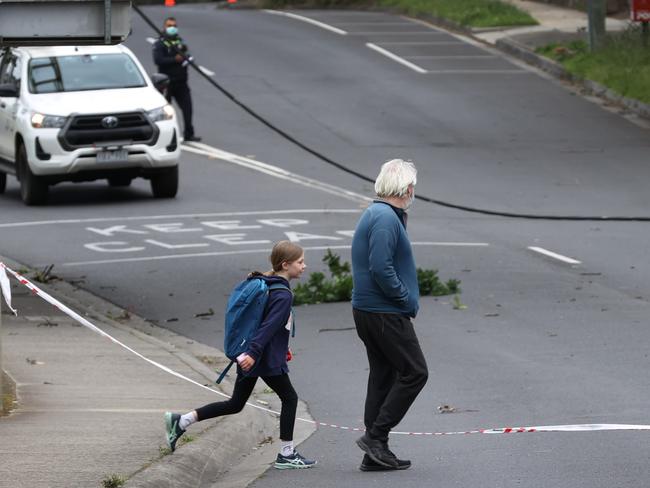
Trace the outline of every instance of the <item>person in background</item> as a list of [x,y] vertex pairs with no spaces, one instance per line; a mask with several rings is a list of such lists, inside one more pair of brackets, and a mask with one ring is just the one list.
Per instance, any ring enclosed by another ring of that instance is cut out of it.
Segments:
[[183,112],[184,130],[184,142],[192,141],[197,142],[202,139],[195,135],[192,119],[192,104],[191,93],[188,83],[188,66],[192,59],[187,46],[178,33],[177,20],[173,17],[167,17],[164,22],[163,35],[153,44],[153,59],[159,71],[169,77],[170,82],[166,92],[166,97],[170,104],[173,98]]

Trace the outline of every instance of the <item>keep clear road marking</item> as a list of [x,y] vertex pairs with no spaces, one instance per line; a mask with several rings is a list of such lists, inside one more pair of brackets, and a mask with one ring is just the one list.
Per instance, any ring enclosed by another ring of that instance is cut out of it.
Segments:
[[559,254],[540,247],[533,246],[529,246],[528,249],[546,256],[556,259],[565,263],[574,265],[581,264],[581,261]]
[[181,214],[113,217],[78,219],[65,219],[41,221],[37,221],[19,222],[0,224],[0,228],[11,228],[50,225],[77,224],[96,223],[122,221],[186,219],[208,218],[229,217],[260,215],[288,214],[301,213],[361,213],[360,209],[294,209],[288,210],[283,210],[249,211],[231,212],[209,213]]
[[315,189],[357,202],[368,203],[372,201],[372,198],[345,189],[340,187],[296,174],[275,166],[231,153],[215,148],[206,144],[194,142],[188,142],[181,146],[183,150],[193,153],[228,162],[272,176],[281,179],[310,188]]
[[322,22],[312,19],[308,17],[302,16],[295,14],[281,11],[264,9],[264,12],[275,15],[279,15],[288,17],[308,23],[337,34],[342,35],[347,35],[347,32],[343,30]]
[[[78,266],[110,264],[167,260],[205,257],[226,256],[250,254],[268,253],[268,247],[257,249],[251,249],[231,251],[220,251],[197,253],[176,254],[166,255],[110,259],[85,261],[64,263],[60,266],[73,267]],[[489,243],[466,243],[444,242],[416,242],[410,243],[414,246],[418,246],[463,247],[488,247]],[[304,251],[342,250],[351,249],[351,245],[346,245],[308,246],[301,246]]]
[[366,43],[367,47],[387,57],[392,60],[397,62],[407,67],[412,70],[425,75],[428,71],[415,64],[410,62],[403,58],[398,56],[391,52],[380,47],[375,44],[371,43]]

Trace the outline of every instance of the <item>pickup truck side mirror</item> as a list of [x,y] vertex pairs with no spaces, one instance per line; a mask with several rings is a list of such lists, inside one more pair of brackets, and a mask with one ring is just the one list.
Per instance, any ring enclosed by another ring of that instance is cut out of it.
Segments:
[[0,97],[15,98],[19,97],[19,87],[14,84],[8,83],[10,84],[0,84]]
[[166,74],[158,73],[153,73],[150,77],[153,84],[156,89],[164,95],[166,90],[168,87],[170,82],[169,78]]

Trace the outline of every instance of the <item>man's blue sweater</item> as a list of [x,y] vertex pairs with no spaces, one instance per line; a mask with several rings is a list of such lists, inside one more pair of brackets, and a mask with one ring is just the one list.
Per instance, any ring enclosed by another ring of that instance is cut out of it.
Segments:
[[353,281],[352,304],[353,308],[367,312],[396,313],[415,317],[419,308],[419,291],[415,264],[410,242],[406,230],[404,211],[381,201],[374,201],[363,213],[356,227],[352,242],[352,265]]

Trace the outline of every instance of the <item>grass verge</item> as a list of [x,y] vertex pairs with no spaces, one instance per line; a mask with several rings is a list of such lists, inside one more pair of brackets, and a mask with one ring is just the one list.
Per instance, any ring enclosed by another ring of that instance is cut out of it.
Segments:
[[274,8],[278,9],[292,7],[323,8],[358,8],[387,7],[413,16],[428,15],[449,20],[462,26],[471,27],[489,27],[534,25],[538,24],[531,16],[514,6],[498,0],[262,0],[263,8]]
[[569,72],[578,78],[591,80],[599,83],[609,88],[622,96],[650,103],[650,48],[644,47],[640,29],[635,27],[620,33],[609,35],[605,44],[602,48],[594,52],[589,52],[588,45],[585,41],[580,40],[563,43],[554,43],[536,49],[537,53],[553,59],[559,63]]
[[452,21],[463,26],[472,27],[488,27],[536,25],[537,21],[525,12],[512,5],[496,0],[378,0],[380,6],[395,7],[411,15],[431,15]]

